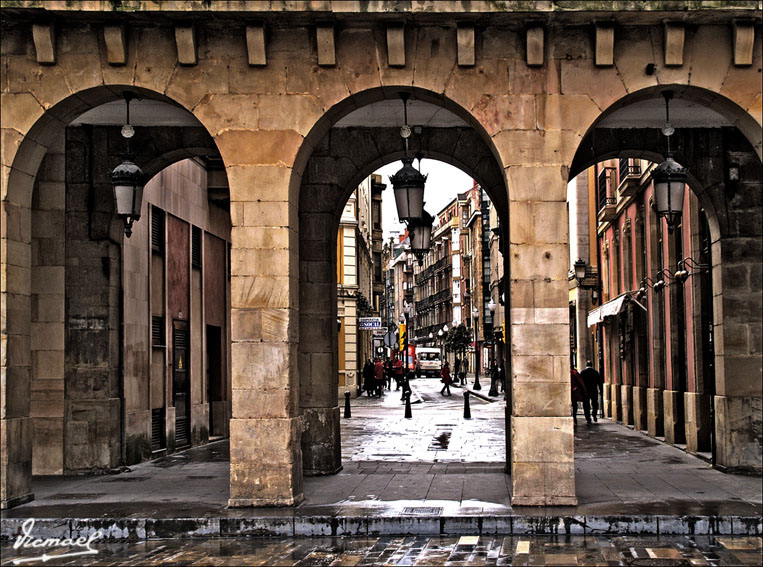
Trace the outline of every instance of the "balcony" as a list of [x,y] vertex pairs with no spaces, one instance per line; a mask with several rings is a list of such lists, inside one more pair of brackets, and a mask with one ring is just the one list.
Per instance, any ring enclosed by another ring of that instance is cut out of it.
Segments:
[[612,188],[612,180],[614,172],[613,168],[603,168],[600,172],[597,181],[598,208],[599,210],[597,217],[599,223],[609,222],[615,218],[616,212],[616,199],[613,195]]
[[635,194],[638,190],[640,186],[640,180],[642,172],[640,162],[632,159],[620,159],[619,170],[619,178],[620,182],[617,191],[620,198],[626,198]]
[[446,288],[437,293],[433,296],[432,296],[434,304],[438,304],[450,300],[451,296],[451,290]]

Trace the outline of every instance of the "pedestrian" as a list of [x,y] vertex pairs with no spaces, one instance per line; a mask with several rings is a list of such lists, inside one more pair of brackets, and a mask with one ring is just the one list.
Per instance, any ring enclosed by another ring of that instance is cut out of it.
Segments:
[[506,384],[506,376],[504,362],[502,358],[499,363],[498,370],[498,376],[500,388],[500,392],[503,393],[505,392]]
[[578,402],[584,402],[584,412],[587,423],[591,423],[590,410],[588,404],[586,403],[587,397],[585,386],[578,372],[573,366],[571,369],[571,387],[572,409],[572,414],[573,420],[576,420]]
[[369,357],[366,361],[362,370],[363,386],[363,390],[366,391],[368,396],[372,396],[372,391],[374,387],[374,364]]
[[584,411],[589,399],[590,401],[591,412],[594,422],[598,421],[597,417],[599,408],[598,400],[600,392],[603,393],[603,379],[600,373],[592,367],[592,362],[588,359],[586,366],[580,374],[586,390],[588,400],[584,401]]
[[489,395],[497,395],[497,383],[499,379],[499,372],[497,363],[494,357],[491,362],[490,369],[491,386],[490,388]]
[[382,390],[384,379],[384,374],[383,365],[380,359],[378,357],[375,362],[374,371],[374,376],[373,389],[375,393],[380,397],[382,396]]
[[460,382],[463,387],[466,383],[466,377],[468,370],[468,359],[464,358],[462,362],[462,367],[460,377]]
[[446,360],[444,365],[441,370],[441,381],[444,385],[441,391],[441,395],[445,395],[445,390],[447,390],[447,395],[450,396],[452,395],[449,387],[452,382],[452,378],[450,372],[449,362]]
[[384,365],[384,369],[386,381],[386,386],[388,390],[391,390],[391,384],[394,372],[391,358],[386,358]]
[[401,386],[403,386],[403,365],[401,360],[397,357],[395,357],[393,363],[394,378],[396,383],[396,391],[400,390]]
[[459,376],[460,376],[461,360],[457,357],[455,358],[454,367],[454,380],[458,380]]

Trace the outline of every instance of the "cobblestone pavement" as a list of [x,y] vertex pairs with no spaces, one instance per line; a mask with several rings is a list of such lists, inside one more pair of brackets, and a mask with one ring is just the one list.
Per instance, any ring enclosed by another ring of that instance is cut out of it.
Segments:
[[[701,536],[649,537],[592,536],[588,537],[521,536],[507,537],[462,536],[454,537],[313,538],[309,539],[224,538],[210,539],[162,540],[119,544],[94,544],[98,555],[48,559],[47,565],[233,565],[293,566],[445,565],[460,566],[506,565],[523,566],[546,565],[566,566],[621,565],[645,566],[702,565],[761,565],[761,537],[715,537]],[[15,551],[10,546],[2,548],[2,565],[13,565],[14,560],[29,559],[40,555],[38,550]],[[20,564],[37,565],[41,561],[28,561]]]

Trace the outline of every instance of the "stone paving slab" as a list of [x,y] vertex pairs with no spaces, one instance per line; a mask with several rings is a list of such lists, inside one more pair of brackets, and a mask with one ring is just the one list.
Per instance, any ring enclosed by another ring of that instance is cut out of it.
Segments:
[[238,533],[279,537],[338,535],[367,536],[377,535],[542,534],[640,533],[645,534],[761,534],[761,479],[721,473],[699,459],[606,419],[587,427],[582,419],[575,431],[578,506],[545,508],[510,506],[510,478],[505,472],[505,403],[472,400],[472,420],[463,419],[463,396],[440,397],[438,380],[416,380],[413,387],[422,403],[416,405],[412,419],[404,419],[399,394],[388,392],[382,399],[364,397],[353,400],[353,417],[342,421],[344,469],[336,475],[305,478],[305,502],[294,508],[228,509],[228,442],[220,441],[136,466],[121,474],[79,477],[36,477],[33,484],[36,500],[2,513],[0,538],[14,538],[27,518],[35,518],[41,534],[79,535],[101,529],[113,540],[137,540],[175,536],[222,537]]

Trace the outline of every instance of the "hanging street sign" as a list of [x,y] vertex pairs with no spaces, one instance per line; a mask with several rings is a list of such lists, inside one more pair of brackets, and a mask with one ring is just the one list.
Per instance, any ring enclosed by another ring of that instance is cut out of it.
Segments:
[[381,329],[381,317],[360,317],[358,320],[358,326],[359,330],[368,330]]

